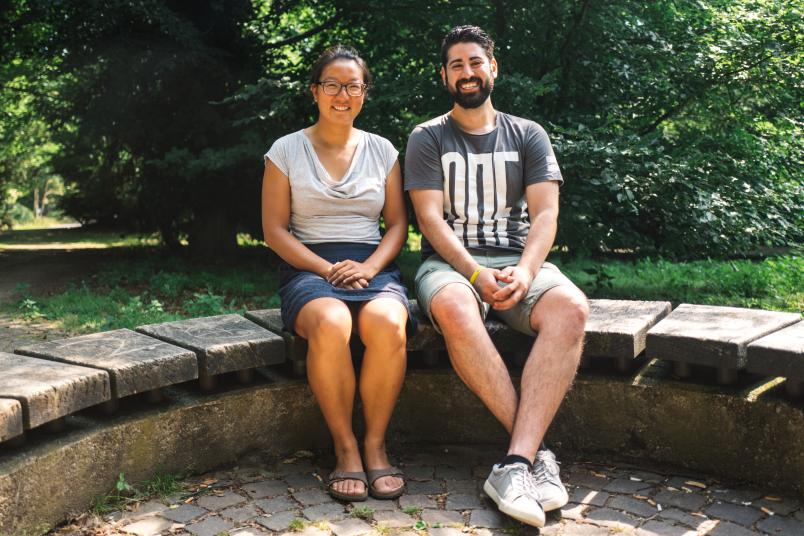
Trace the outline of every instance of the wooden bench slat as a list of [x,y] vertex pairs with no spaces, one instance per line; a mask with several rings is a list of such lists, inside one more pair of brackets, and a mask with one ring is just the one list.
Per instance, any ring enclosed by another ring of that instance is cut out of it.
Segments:
[[198,358],[199,375],[215,375],[227,372],[243,370],[282,363],[285,359],[285,347],[282,337],[238,315],[230,314],[191,319],[165,323],[139,326],[136,331],[195,352]]
[[684,363],[710,366],[737,370],[745,367],[748,344],[762,337],[799,321],[799,314],[730,307],[703,305],[682,304],[647,332],[646,348],[648,357]]
[[671,312],[671,303],[664,301],[638,301],[597,299],[589,301],[590,312],[585,331],[586,336],[584,354],[591,357],[607,357],[633,359],[645,351],[647,331]]
[[121,398],[198,378],[197,356],[193,352],[148,336],[126,329],[120,329],[111,331],[29,345],[15,350],[15,353],[56,361],[102,369],[109,373],[111,380],[112,398]]
[[22,407],[19,401],[11,399],[0,399],[0,443],[6,440],[22,435],[24,430],[23,425]]
[[804,322],[800,322],[761,338],[748,345],[747,354],[747,371],[774,376],[782,376],[799,380],[804,380]]
[[17,399],[21,404],[23,412],[23,424],[25,429],[30,429],[73,413],[85,408],[109,401],[111,396],[109,375],[105,371],[25,356],[0,352],[0,397]]

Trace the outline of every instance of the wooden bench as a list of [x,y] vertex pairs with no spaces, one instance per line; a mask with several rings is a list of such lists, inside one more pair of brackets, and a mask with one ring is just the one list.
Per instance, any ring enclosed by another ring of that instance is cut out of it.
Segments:
[[[644,351],[647,330],[670,312],[670,302],[657,302],[614,300],[590,300],[590,318],[586,327],[586,341],[585,355],[594,358],[599,357],[614,358],[620,371],[629,370],[631,363]],[[287,357],[291,362],[295,373],[301,375],[305,374],[307,346],[306,341],[283,329],[281,318],[278,309],[247,311],[244,316],[265,328],[281,335],[286,343]],[[528,352],[533,344],[533,338],[519,332],[492,318],[487,318],[486,328],[497,348],[503,354],[520,354],[512,360],[521,365],[517,358]],[[411,308],[418,324],[416,333],[407,340],[407,351],[412,352],[438,352],[446,349],[444,339],[435,329],[419,308],[417,302],[411,301]]]
[[718,382],[722,384],[729,384],[736,380],[738,372],[747,366],[747,345],[760,338],[800,321],[800,314],[718,306],[682,304],[671,312],[666,318],[648,331],[646,347],[648,357],[665,360],[673,363],[675,373],[683,379],[691,375],[690,365],[699,365],[716,369]]

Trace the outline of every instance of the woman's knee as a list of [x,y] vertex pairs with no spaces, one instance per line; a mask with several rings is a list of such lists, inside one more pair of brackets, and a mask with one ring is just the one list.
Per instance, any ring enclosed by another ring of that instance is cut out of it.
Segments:
[[393,305],[366,307],[360,312],[358,328],[362,342],[368,347],[379,345],[391,347],[405,346],[406,342],[407,309],[402,305],[396,306],[396,301]]
[[[297,331],[312,343],[320,340],[332,344],[339,342],[348,343],[352,329],[352,319],[350,310],[345,304],[334,300],[330,303],[323,303],[317,304],[310,310],[300,312],[297,324]],[[314,305],[311,301],[305,308]]]

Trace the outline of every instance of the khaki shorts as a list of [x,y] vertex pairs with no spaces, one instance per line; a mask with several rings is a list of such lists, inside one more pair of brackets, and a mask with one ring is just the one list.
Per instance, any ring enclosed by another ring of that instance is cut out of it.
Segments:
[[[433,297],[447,285],[454,283],[462,284],[471,290],[476,299],[481,316],[485,319],[489,312],[514,329],[529,335],[537,335],[530,327],[530,314],[533,307],[543,294],[554,287],[565,285],[576,287],[554,264],[545,262],[535,277],[528,292],[519,303],[506,311],[491,310],[489,304],[484,303],[475,289],[466,278],[457,272],[437,254],[432,254],[418,269],[415,280],[415,286],[419,307],[425,312],[439,333],[440,329],[432,316],[430,308]],[[522,255],[513,253],[494,251],[482,251],[473,249],[468,251],[478,264],[485,267],[500,269],[509,266],[515,266]]]

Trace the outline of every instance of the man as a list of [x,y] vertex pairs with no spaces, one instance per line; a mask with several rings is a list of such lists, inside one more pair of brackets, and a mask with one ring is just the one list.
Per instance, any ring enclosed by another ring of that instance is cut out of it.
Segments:
[[[553,453],[540,447],[545,433],[573,380],[580,357],[588,308],[584,294],[554,266],[544,261],[554,241],[557,225],[559,185],[564,181],[545,130],[535,122],[495,111],[490,98],[498,71],[491,38],[479,27],[459,26],[450,31],[443,40],[441,79],[455,101],[451,112],[417,126],[409,138],[405,163],[405,189],[409,191],[424,239],[421,251],[425,259],[415,278],[419,304],[444,336],[454,370],[512,435],[507,454],[492,470],[483,488],[503,512],[521,521],[539,527],[545,523],[544,511],[562,507],[568,500]],[[518,396],[507,369],[484,328],[484,317],[488,310],[514,328],[537,337],[525,365]]]

